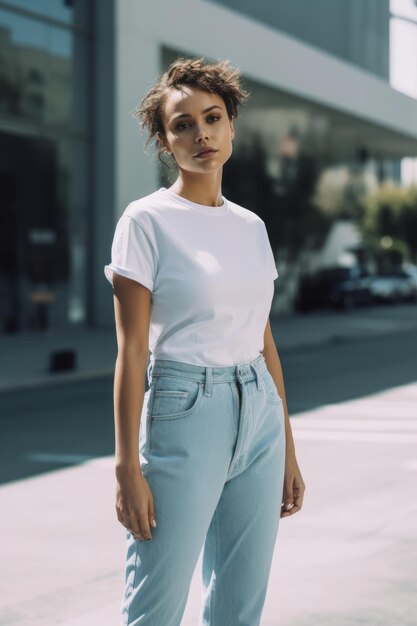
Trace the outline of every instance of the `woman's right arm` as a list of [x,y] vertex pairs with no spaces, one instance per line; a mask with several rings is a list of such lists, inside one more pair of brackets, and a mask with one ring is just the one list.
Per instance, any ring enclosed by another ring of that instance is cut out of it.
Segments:
[[115,367],[114,388],[115,459],[116,485],[116,508],[119,521],[138,538],[151,539],[150,527],[154,518],[153,499],[148,484],[141,472],[139,454],[139,440],[140,418],[144,401],[146,373],[149,350],[149,333],[152,292],[140,283],[115,273],[113,275],[115,321],[118,350]]

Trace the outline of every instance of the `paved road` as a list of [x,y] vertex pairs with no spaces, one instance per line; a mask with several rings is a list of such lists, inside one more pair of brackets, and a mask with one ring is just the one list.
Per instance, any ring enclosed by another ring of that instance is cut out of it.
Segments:
[[[52,329],[47,332],[21,332],[11,336],[0,335],[0,394],[10,391],[24,391],[39,387],[49,387],[55,384],[69,383],[111,377],[114,371],[114,363],[117,353],[117,345],[114,327],[104,330],[91,329],[77,326],[61,330]],[[366,341],[373,337],[386,336],[407,331],[417,330],[417,304],[409,303],[396,306],[375,306],[357,309],[347,313],[331,311],[318,311],[307,314],[280,316],[271,315],[271,325],[279,350],[303,350],[308,346],[316,348],[323,345],[358,339]],[[49,368],[52,355],[64,352],[74,354],[74,369],[50,372]]]
[[345,339],[318,346],[296,350],[280,351],[283,368],[290,413],[292,415],[304,410],[331,403],[345,401],[368,395],[389,388],[417,381],[417,330],[382,336],[372,336],[366,339],[360,338],[349,340]]
[[[41,387],[30,390],[1,394],[2,416],[0,424],[0,453],[1,462],[0,483],[32,476],[111,454],[113,450],[112,380],[107,378],[69,384],[55,385],[49,388]],[[392,335],[372,337],[366,340],[360,338],[299,349],[279,350],[283,367],[290,415],[294,417],[300,412],[326,404],[353,399],[392,387],[417,381],[417,330]]]
[[[298,458],[308,488],[302,513],[281,522],[262,626],[415,626],[417,610],[417,534],[415,530],[417,461],[417,333],[413,331],[394,335],[281,353]],[[0,502],[2,522],[0,625],[12,626],[116,626],[122,585],[124,531],[115,518],[114,498],[111,382],[94,382],[2,395],[1,474]],[[183,626],[196,626],[200,600],[199,562],[196,567]]]

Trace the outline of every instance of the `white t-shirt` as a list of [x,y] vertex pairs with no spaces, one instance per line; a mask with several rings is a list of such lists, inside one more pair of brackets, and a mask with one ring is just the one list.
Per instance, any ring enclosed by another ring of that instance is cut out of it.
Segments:
[[103,266],[105,275],[112,285],[113,271],[135,280],[152,291],[152,302],[149,343],[151,358],[168,359],[205,366],[228,366],[247,362],[257,357],[263,349],[263,337],[270,310],[274,289],[274,281],[278,274],[264,221],[255,213],[228,200],[223,196],[223,204],[219,207],[202,205],[183,198],[164,186],[153,193],[130,203],[117,222],[111,250],[111,264]]

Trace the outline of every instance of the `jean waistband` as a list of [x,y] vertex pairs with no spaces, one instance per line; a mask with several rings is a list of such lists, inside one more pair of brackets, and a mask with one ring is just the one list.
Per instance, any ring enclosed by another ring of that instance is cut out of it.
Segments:
[[209,384],[214,383],[231,382],[238,381],[242,383],[257,379],[258,388],[260,389],[260,376],[267,368],[264,356],[261,352],[258,357],[250,361],[231,366],[203,366],[171,360],[157,358],[149,363],[148,370],[148,379],[150,383],[153,376],[178,376],[198,382]]

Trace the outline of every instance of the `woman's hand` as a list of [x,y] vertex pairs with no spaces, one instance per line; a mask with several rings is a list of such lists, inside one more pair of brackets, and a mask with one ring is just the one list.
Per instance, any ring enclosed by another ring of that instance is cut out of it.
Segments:
[[152,493],[146,480],[140,470],[132,471],[121,471],[119,470],[116,475],[116,508],[118,520],[137,540],[151,540],[152,536],[150,530],[150,526],[156,527]]
[[300,510],[302,506],[303,498],[305,489],[305,485],[299,468],[294,453],[290,453],[286,456],[283,497],[283,502],[281,506],[281,513],[280,517],[286,517],[294,514]]

